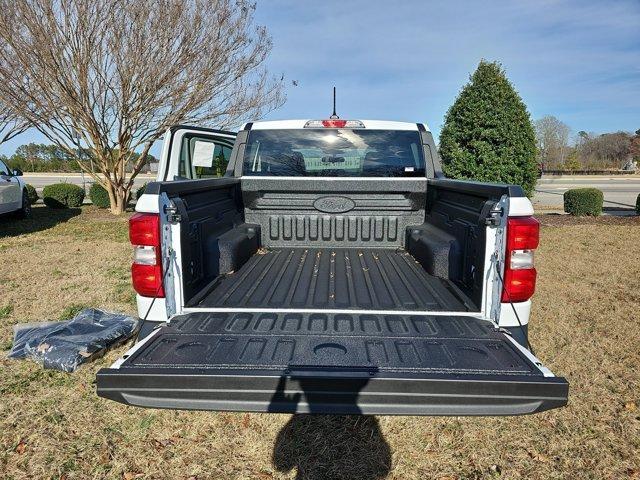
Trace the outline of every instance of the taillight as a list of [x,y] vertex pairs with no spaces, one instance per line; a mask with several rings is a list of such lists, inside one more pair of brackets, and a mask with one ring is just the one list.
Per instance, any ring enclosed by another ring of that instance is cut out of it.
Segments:
[[539,222],[533,217],[509,217],[507,224],[507,240],[506,245],[504,279],[502,298],[502,302],[520,302],[528,300],[534,294],[537,274],[534,264],[534,251],[539,245]]
[[142,296],[153,297],[165,297],[162,282],[163,275],[162,268],[162,260],[160,252],[160,226],[159,215],[147,213],[136,213],[129,219],[129,236],[134,249],[134,259],[132,265],[132,281],[134,290]]

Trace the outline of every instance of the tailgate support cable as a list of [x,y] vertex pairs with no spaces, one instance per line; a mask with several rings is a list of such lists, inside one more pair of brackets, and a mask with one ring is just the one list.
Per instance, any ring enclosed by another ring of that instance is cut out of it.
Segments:
[[[142,319],[143,324],[146,321],[157,298],[160,291],[163,287],[168,273],[171,269],[171,261],[170,261],[167,268],[163,274],[162,280],[158,287],[146,313]],[[171,254],[170,259],[174,259],[173,250],[174,249],[170,249]],[[160,322],[158,326],[162,325]]]

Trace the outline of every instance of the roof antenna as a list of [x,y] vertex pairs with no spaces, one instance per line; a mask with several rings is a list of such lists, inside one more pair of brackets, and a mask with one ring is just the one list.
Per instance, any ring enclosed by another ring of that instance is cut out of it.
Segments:
[[339,119],[339,117],[336,112],[336,88],[334,85],[333,90],[333,112],[331,116],[330,115],[330,119]]

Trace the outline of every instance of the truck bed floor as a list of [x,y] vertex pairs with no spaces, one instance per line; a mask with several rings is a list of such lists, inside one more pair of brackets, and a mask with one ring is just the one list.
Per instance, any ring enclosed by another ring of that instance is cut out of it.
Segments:
[[402,250],[380,249],[344,249],[281,248],[259,252],[236,272],[229,274],[206,296],[198,303],[197,307],[355,309],[393,310],[468,311],[471,304],[463,302],[460,296],[453,293],[456,289],[446,281],[428,274],[410,254]]

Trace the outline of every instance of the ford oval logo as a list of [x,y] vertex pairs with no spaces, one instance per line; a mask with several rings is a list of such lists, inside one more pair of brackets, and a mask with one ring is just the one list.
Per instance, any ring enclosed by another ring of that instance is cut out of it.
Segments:
[[355,207],[355,203],[350,198],[344,197],[321,197],[316,200],[313,205],[315,209],[322,212],[331,213],[340,213],[347,212],[351,210]]

